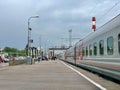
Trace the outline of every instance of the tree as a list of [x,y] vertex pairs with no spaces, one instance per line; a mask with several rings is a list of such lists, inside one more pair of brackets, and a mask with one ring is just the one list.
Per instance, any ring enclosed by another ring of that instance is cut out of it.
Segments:
[[3,51],[13,55],[14,56],[18,56],[16,55],[22,56],[26,55],[26,51],[24,50],[19,50],[15,48],[7,47],[5,47]]
[[9,52],[7,53],[11,52],[15,52],[19,51],[15,48],[7,47],[5,47],[3,51],[5,52]]

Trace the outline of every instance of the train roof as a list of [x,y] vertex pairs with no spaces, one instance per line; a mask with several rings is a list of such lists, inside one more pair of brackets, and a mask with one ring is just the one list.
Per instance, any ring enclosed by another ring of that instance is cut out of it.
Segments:
[[78,42],[75,44],[78,45],[81,43],[82,43],[83,39],[85,43],[86,42],[101,35],[104,33],[105,33],[112,30],[113,28],[118,27],[120,26],[120,14],[118,15],[103,25],[97,29],[95,30],[97,31],[92,32],[86,36]]

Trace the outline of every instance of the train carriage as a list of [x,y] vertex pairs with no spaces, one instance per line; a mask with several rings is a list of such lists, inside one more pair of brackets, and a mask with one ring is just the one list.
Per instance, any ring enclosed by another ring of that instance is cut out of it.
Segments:
[[[114,18],[104,25],[98,29],[96,30],[98,31],[93,32],[83,40],[85,49],[86,53],[89,53],[84,55],[84,59],[91,59],[100,60],[98,59],[107,60],[112,60],[110,59],[119,60],[120,58],[120,46],[119,42],[120,36],[120,15],[118,15],[118,16]],[[86,50],[87,47],[88,50]]]
[[65,60],[70,61],[68,62],[74,63],[74,53],[75,55],[74,51],[74,47],[70,47],[65,53]]
[[76,57],[76,60],[114,60],[112,59],[117,60],[119,60],[120,58],[120,15],[118,15],[118,16],[114,18],[99,28],[94,32],[90,33],[89,35],[82,39],[78,42],[72,47],[66,51],[66,52],[70,54],[71,56],[68,57]]
[[92,32],[87,36],[82,39],[78,42],[72,47],[66,51],[66,55],[65,56],[67,61],[71,63],[86,69],[102,74],[115,79],[120,80],[120,14],[114,18],[96,30],[97,31]]

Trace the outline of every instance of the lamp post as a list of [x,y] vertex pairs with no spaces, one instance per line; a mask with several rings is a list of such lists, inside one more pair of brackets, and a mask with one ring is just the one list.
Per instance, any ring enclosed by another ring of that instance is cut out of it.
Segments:
[[42,43],[41,45],[42,41],[41,43],[42,36],[40,34],[39,41],[40,49],[39,53],[41,56],[41,51],[42,51],[41,47]]
[[39,16],[32,16],[28,18],[28,56],[30,56],[30,32],[32,29],[30,27],[30,20],[33,18],[39,18]]

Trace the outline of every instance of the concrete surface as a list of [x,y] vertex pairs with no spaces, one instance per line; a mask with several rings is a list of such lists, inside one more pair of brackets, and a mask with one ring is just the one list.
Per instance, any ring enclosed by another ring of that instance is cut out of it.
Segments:
[[64,65],[61,61],[40,61],[42,62],[31,65],[20,65],[16,66],[4,67],[4,69],[1,69],[0,67],[0,90],[100,90],[95,86],[79,75],[73,71],[69,68]]

